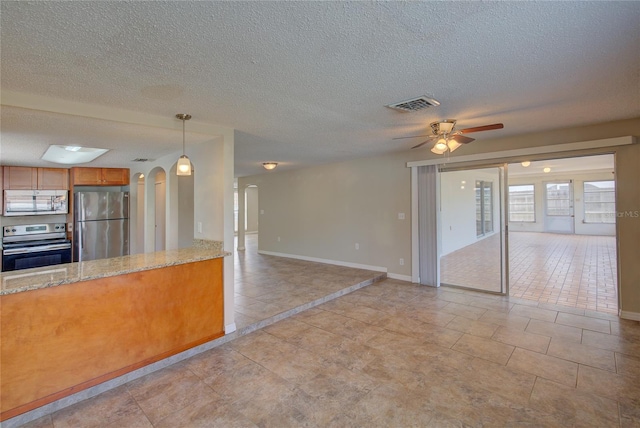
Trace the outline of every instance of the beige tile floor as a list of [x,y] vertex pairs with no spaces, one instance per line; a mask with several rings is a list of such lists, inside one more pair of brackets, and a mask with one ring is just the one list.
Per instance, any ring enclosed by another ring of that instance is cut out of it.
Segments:
[[[32,427],[273,427],[538,426],[576,426],[613,427],[640,426],[640,324],[599,312],[451,288],[436,289],[394,280],[385,280],[317,306],[152,374],[28,424]],[[267,277],[284,281],[299,272],[281,259],[258,257]],[[253,255],[245,254],[246,272]],[[312,291],[316,287],[311,283],[300,286]],[[251,287],[261,287],[257,278]]]
[[338,292],[348,285],[357,284],[381,275],[370,271],[271,256],[257,254],[257,235],[249,234],[245,240],[246,251],[235,251],[235,321],[238,329],[246,327],[265,319],[300,306],[306,303]]
[[[568,235],[544,233],[509,232],[509,292],[511,296],[576,308],[592,310],[613,314],[617,314],[617,286],[615,237],[603,236]],[[500,292],[500,250],[499,237],[495,235],[443,257],[441,261],[441,282],[449,284]]]

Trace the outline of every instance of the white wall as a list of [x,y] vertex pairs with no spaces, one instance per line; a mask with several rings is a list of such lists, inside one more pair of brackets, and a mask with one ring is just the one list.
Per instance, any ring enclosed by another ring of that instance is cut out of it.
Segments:
[[[331,164],[292,171],[273,171],[255,176],[238,178],[239,189],[255,183],[259,189],[260,220],[259,250],[388,269],[390,273],[410,277],[410,260],[411,256],[410,239],[410,170],[406,167],[404,154],[385,156]],[[404,213],[405,219],[399,221],[397,213]],[[404,258],[404,265],[400,265],[399,258]],[[357,242],[360,249],[354,249]]]
[[575,234],[584,235],[600,235],[615,236],[615,223],[611,224],[604,224],[584,223],[584,213],[583,196],[584,182],[589,181],[610,180],[614,179],[613,171],[597,171],[599,172],[569,173],[562,173],[534,174],[526,176],[521,176],[509,177],[509,185],[526,184],[533,184],[535,187],[535,222],[509,222],[509,231],[544,232],[544,206],[545,182],[573,180],[574,204],[574,226]]

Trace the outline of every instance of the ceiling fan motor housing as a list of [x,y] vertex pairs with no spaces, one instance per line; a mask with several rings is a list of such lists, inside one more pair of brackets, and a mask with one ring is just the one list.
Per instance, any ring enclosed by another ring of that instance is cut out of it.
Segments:
[[435,135],[446,134],[451,133],[457,121],[453,119],[445,119],[445,120],[433,122],[430,125],[432,131]]

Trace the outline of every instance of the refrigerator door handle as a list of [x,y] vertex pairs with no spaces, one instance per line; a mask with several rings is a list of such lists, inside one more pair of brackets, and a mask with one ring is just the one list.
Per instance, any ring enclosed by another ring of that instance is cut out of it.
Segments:
[[79,259],[74,261],[78,262],[82,261],[83,243],[82,228],[80,224],[76,223],[75,227],[76,227],[78,238],[77,246],[78,250],[77,254]]

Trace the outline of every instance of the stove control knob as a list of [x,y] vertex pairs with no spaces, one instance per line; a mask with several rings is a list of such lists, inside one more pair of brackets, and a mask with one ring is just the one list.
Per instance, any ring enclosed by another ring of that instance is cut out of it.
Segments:
[[16,232],[16,229],[15,228],[11,230],[12,232]]

